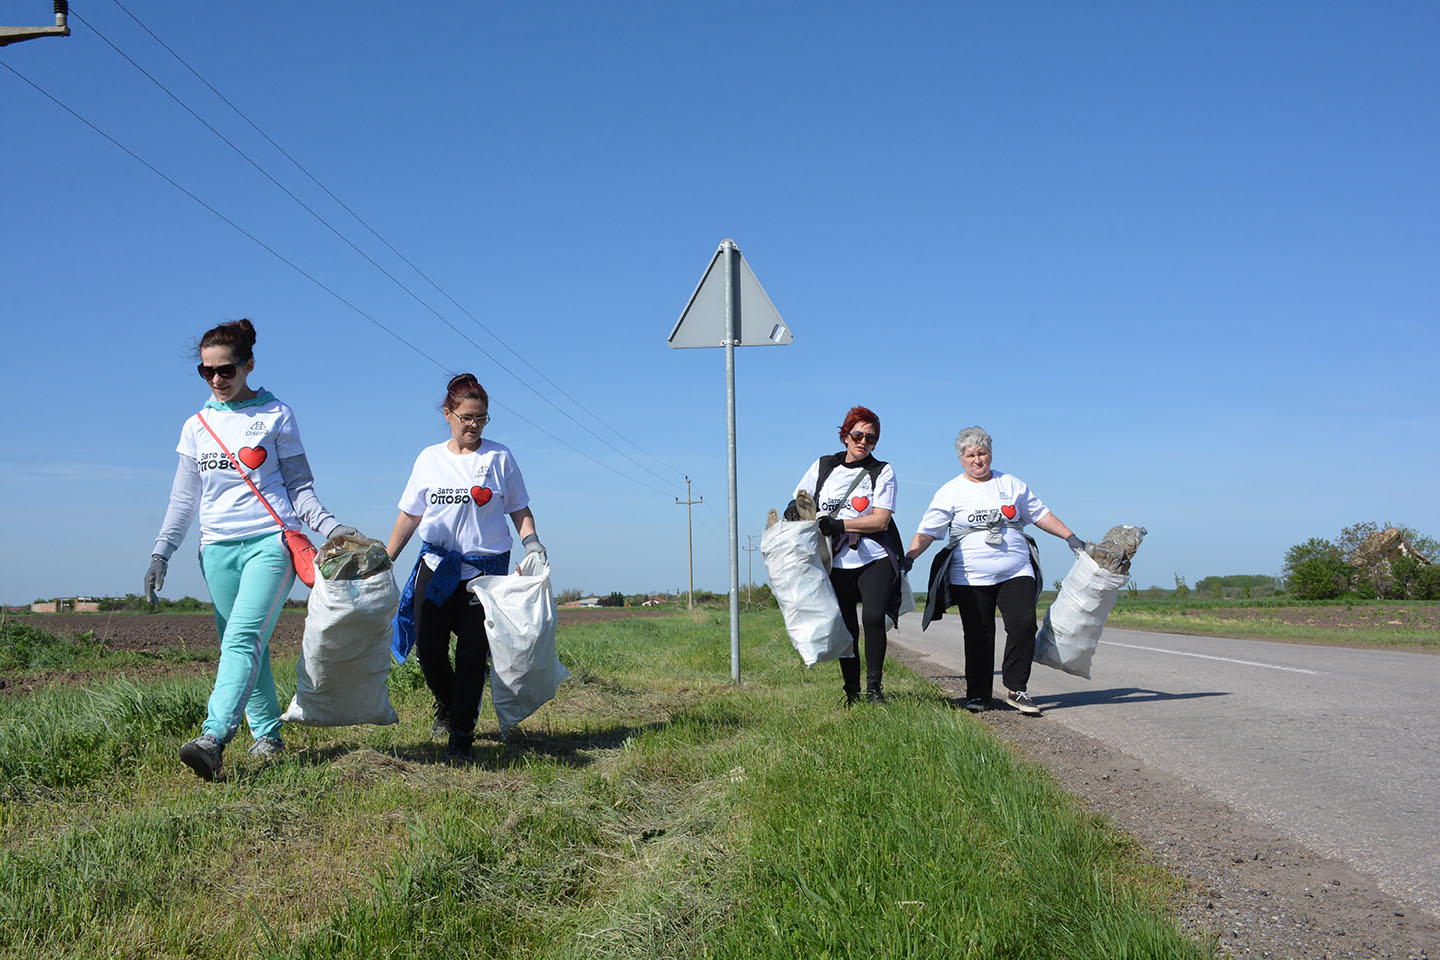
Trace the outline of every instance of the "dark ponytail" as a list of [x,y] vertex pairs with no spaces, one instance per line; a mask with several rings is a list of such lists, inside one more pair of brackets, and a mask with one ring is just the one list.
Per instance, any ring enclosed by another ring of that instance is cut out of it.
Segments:
[[223,323],[209,330],[200,338],[195,351],[198,358],[200,350],[207,347],[220,346],[229,348],[235,363],[245,363],[253,358],[253,348],[256,341],[256,332],[250,321],[243,318],[237,321]]

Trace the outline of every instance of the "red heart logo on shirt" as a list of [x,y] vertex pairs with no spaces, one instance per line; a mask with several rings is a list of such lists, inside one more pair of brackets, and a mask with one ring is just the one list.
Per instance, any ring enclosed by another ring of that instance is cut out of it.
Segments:
[[870,506],[870,501],[868,497],[853,497],[850,502],[853,509],[858,513],[862,513]]
[[477,506],[482,506],[489,502],[493,496],[493,492],[488,488],[481,486],[473,486],[470,491],[473,500]]
[[267,450],[263,447],[241,447],[237,453],[239,461],[252,470],[257,468],[267,460]]
[[1017,508],[1013,505],[1005,505],[1001,507],[1002,514],[1008,519],[1013,520],[1017,514]]

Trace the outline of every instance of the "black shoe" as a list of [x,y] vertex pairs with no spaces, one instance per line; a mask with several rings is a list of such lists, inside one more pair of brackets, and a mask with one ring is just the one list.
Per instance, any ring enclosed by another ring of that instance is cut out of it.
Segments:
[[842,697],[841,705],[847,708],[860,701],[861,697],[858,691],[852,691],[846,690]]
[[967,711],[974,714],[978,714],[986,711],[990,709],[990,698],[986,697],[972,697],[964,700],[961,706]]
[[884,705],[889,702],[883,693],[880,684],[877,682],[867,686],[865,698],[868,703]]
[[450,731],[446,751],[446,756],[454,760],[465,760],[470,759],[473,742],[473,732],[464,732]]

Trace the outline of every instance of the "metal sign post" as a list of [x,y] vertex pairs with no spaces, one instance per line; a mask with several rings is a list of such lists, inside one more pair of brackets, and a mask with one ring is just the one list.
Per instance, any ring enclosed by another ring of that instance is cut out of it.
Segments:
[[738,485],[734,366],[735,346],[786,345],[794,339],[734,242],[727,238],[721,243],[668,339],[671,348],[725,347],[726,364],[727,448],[729,504],[731,674],[733,683],[740,683],[739,640],[739,570]]

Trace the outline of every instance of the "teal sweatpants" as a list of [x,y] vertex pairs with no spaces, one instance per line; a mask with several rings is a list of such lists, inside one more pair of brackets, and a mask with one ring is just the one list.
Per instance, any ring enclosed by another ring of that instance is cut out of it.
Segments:
[[243,714],[255,738],[278,735],[281,714],[271,670],[269,640],[295,578],[292,560],[279,532],[243,540],[212,543],[201,548],[201,566],[214,604],[217,629],[220,636],[220,656],[215,684],[208,706],[208,714],[202,730],[226,744],[234,737]]

